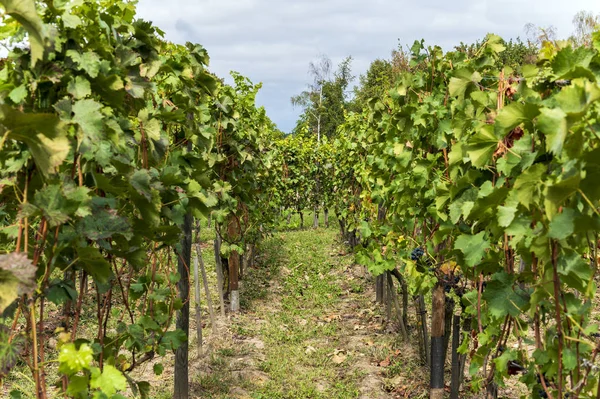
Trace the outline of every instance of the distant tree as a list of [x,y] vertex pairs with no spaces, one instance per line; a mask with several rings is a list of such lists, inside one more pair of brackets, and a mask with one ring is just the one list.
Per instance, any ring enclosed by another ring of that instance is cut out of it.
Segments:
[[351,57],[347,57],[341,62],[333,76],[331,72],[332,62],[327,56],[322,55],[317,63],[311,62],[308,67],[312,80],[307,89],[298,95],[291,98],[292,105],[302,107],[303,111],[293,132],[299,133],[307,130],[317,135],[317,141],[321,142],[321,136],[334,137],[338,125],[344,121],[344,112],[347,107],[347,89],[354,77],[351,74]]
[[591,37],[594,30],[598,28],[600,24],[600,14],[594,15],[592,12],[583,10],[576,13],[572,21],[575,28],[574,32],[569,39],[576,47],[582,46],[589,47],[592,43]]
[[[501,41],[505,48],[498,56],[499,60],[502,64],[515,70],[519,70],[522,65],[535,63],[537,59],[537,54],[539,49],[530,39],[526,44],[518,36],[515,40],[511,39],[508,42],[503,39]],[[462,42],[457,47],[456,45],[454,50],[465,53],[470,57],[474,56],[483,44],[484,40],[478,40],[474,43],[470,44],[466,44]]]
[[504,65],[512,68],[516,70],[521,66],[527,64],[534,64],[537,59],[538,48],[524,43],[518,36],[514,41],[511,39],[507,42],[503,40],[503,44],[506,49],[499,54],[500,62]]
[[391,60],[392,70],[394,78],[401,73],[411,70],[410,62],[411,58],[410,52],[404,49],[401,43],[399,43],[397,49],[392,50],[392,56]]
[[330,78],[332,62],[326,55],[321,55],[320,59],[317,63],[309,62],[309,73],[312,77],[313,82],[308,85],[308,89],[290,99],[293,106],[301,106],[304,110],[305,118],[309,123],[314,120],[318,143],[320,142],[321,132],[321,125],[323,109],[323,97],[324,85]]
[[551,25],[547,27],[541,27],[536,25],[532,23],[527,23],[524,28],[526,34],[527,40],[527,44],[531,47],[541,48],[544,43],[549,42],[555,42],[557,39],[557,31],[555,27]]
[[350,84],[354,79],[351,73],[351,67],[352,57],[346,57],[339,65],[337,70],[334,74],[333,79],[324,83],[323,88],[323,103],[321,132],[323,136],[330,138],[335,136],[338,126],[344,122],[345,116],[344,114],[348,107],[348,95],[347,90]]
[[381,59],[377,59],[372,62],[367,72],[359,77],[359,84],[354,89],[354,100],[353,98],[351,109],[355,111],[359,111],[364,108],[368,101],[372,98],[380,98],[391,88],[395,81],[394,67],[391,61]]

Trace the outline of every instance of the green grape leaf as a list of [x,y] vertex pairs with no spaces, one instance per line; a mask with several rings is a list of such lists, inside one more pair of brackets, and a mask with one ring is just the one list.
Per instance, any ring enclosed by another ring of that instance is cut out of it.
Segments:
[[79,99],[84,98],[91,95],[91,89],[90,84],[88,80],[81,76],[77,76],[75,79],[70,81],[68,85],[67,90],[75,99]]
[[15,390],[11,390],[9,394],[10,396],[10,398],[8,399],[23,399],[23,397],[21,391],[14,389]]
[[73,106],[73,114],[74,112],[73,122],[78,123],[85,137],[93,141],[102,139],[102,135],[104,127],[103,116],[101,112],[102,106],[101,104],[91,99],[84,99],[82,100],[78,100]]
[[66,130],[63,123],[54,114],[34,113],[27,113],[21,112],[6,105],[0,105],[0,135],[4,135],[8,131],[8,137],[21,142],[25,143],[28,147],[38,168],[46,175],[48,175],[55,172],[57,167],[61,165],[68,155],[70,150],[70,144],[66,134]]
[[187,337],[185,333],[181,330],[174,331],[167,331],[163,336],[161,340],[160,345],[166,347],[167,349],[174,350],[181,346],[185,342],[187,341]]
[[105,363],[102,371],[98,368],[92,368],[91,373],[90,387],[94,389],[100,389],[102,392],[110,397],[118,391],[122,391],[127,389],[127,381],[125,377],[118,369],[113,366]]
[[536,164],[523,172],[516,180],[513,189],[516,193],[516,196],[519,202],[528,209],[533,201],[536,190],[539,190],[539,184],[547,170],[546,166],[542,164]]
[[132,234],[131,227],[127,219],[118,215],[115,210],[99,209],[97,208],[93,210],[91,215],[85,217],[76,224],[76,231],[91,240],[97,241],[112,237],[117,234],[120,234],[131,240]]
[[94,279],[101,283],[107,283],[112,275],[112,271],[110,265],[107,260],[103,257],[98,248],[92,247],[78,247],[77,252],[79,261],[83,269],[87,271]]
[[65,27],[73,29],[77,28],[78,26],[82,24],[82,20],[78,16],[65,12],[61,17],[64,25]]
[[50,283],[46,293],[46,298],[50,301],[59,306],[69,300],[73,301],[77,299],[77,292],[73,286],[73,282],[69,280],[65,281],[58,280],[54,280]]
[[371,230],[368,222],[364,221],[361,224],[360,228],[361,234],[362,237],[367,238],[371,236],[372,235],[372,231]]
[[573,234],[575,227],[575,223],[576,213],[573,209],[565,208],[562,213],[558,214],[552,220],[549,225],[548,237],[561,240],[566,238]]
[[573,251],[569,251],[566,253],[559,257],[557,268],[558,272],[561,277],[561,280],[569,286],[583,293],[587,292],[588,285],[593,277],[593,271],[588,262],[585,261],[580,255]]
[[569,371],[574,370],[579,362],[578,355],[577,357],[577,352],[567,347],[563,349],[562,356],[562,360],[565,370]]
[[497,318],[502,318],[508,315],[515,317],[519,316],[522,312],[526,311],[529,305],[529,293],[525,291],[515,284],[515,276],[507,274],[506,272],[500,272],[493,275],[490,281],[488,281],[482,297],[487,301],[490,314]]
[[546,136],[546,150],[558,155],[561,153],[568,131],[567,118],[566,120],[567,114],[562,109],[558,108],[551,109],[547,108],[542,108],[540,111],[540,115],[538,119],[537,126]]
[[9,97],[15,104],[19,104],[20,103],[27,97],[28,93],[26,85],[23,84],[15,88],[9,93]]
[[497,208],[498,222],[501,227],[507,227],[511,224],[515,217],[516,211],[517,213],[517,208],[513,206],[500,206]]
[[513,349],[507,349],[502,352],[502,354],[493,360],[495,364],[498,372],[504,375],[509,375],[507,374],[508,366],[508,362],[517,358],[517,352]]
[[38,285],[35,279],[37,269],[27,255],[23,253],[12,252],[7,254],[0,255],[0,315],[15,300],[19,297],[25,294],[32,294]]
[[148,202],[152,202],[152,189],[150,185],[151,178],[147,170],[136,170],[130,178],[130,182],[133,188],[140,194],[145,198],[146,198]]
[[89,369],[93,358],[93,350],[88,344],[84,343],[80,345],[78,350],[74,343],[66,343],[61,346],[58,357],[59,365],[59,372],[70,376],[79,372],[85,369]]
[[69,377],[69,384],[67,388],[67,393],[73,397],[77,397],[83,392],[88,392],[89,388],[88,386],[89,380],[89,376],[77,375],[73,375]]
[[4,6],[6,13],[19,22],[28,32],[31,51],[31,65],[34,67],[38,60],[42,60],[44,54],[45,42],[47,37],[46,30],[42,20],[38,14],[36,8],[36,4],[34,0],[0,0],[0,4]]
[[0,325],[0,378],[3,378],[7,376],[12,368],[17,364],[21,356],[21,352],[23,348],[24,341],[20,336],[13,337],[12,342],[10,339],[10,330],[7,326]]
[[588,76],[593,79],[593,75],[588,68],[591,62],[594,57],[594,53],[584,46],[581,46],[574,49],[571,45],[558,52],[552,61],[552,67],[557,80],[564,79],[569,79],[580,76]]
[[100,69],[100,63],[101,65],[100,57],[95,52],[91,51],[85,52],[82,54],[75,50],[68,50],[65,54],[69,57],[78,65],[79,69],[85,71],[90,77],[95,78],[98,76]]
[[463,98],[467,93],[470,88],[474,88],[476,83],[480,82],[482,78],[478,72],[467,69],[460,69],[455,72],[455,76],[451,77],[448,87],[449,92],[449,96]]
[[529,103],[523,104],[519,102],[513,102],[500,110],[495,120],[495,125],[494,125],[496,134],[503,136],[522,123],[529,123],[539,115],[539,107]]
[[490,244],[488,240],[485,239],[485,232],[483,231],[475,235],[461,234],[456,240],[454,248],[459,250],[463,253],[468,266],[472,267],[480,263],[481,259],[485,256],[485,251],[490,248]]
[[494,153],[498,146],[499,141],[498,137],[494,134],[492,125],[484,125],[468,140],[467,152],[472,164],[476,167],[482,168],[490,162]]

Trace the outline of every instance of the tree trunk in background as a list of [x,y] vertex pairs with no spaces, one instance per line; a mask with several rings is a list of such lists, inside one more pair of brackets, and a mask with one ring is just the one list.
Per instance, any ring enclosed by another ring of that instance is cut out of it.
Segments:
[[223,290],[223,282],[224,278],[220,252],[221,243],[221,239],[217,231],[214,243],[214,251],[216,268],[217,276],[218,294],[220,303],[220,313],[223,318],[225,315],[225,310]]
[[313,223],[313,228],[318,228],[319,224],[319,212],[317,207],[314,208]]
[[444,395],[444,356],[443,349],[444,345],[445,311],[445,292],[442,285],[438,284],[434,289],[432,297],[432,314],[431,337],[431,362],[430,395],[430,399],[443,399]]
[[[239,293],[238,276],[240,264],[240,256],[237,252],[233,251],[229,254],[228,269],[229,267],[229,289],[231,294],[230,299],[230,308],[232,312],[238,312],[240,308],[239,297]],[[231,217],[228,226],[228,231],[229,239],[236,240],[239,235],[238,227],[235,218]]]
[[327,208],[325,208],[324,211],[324,223],[326,228],[329,228],[329,212]]
[[[189,288],[190,280],[189,269],[191,262],[192,230],[192,214],[189,212],[185,215],[182,230],[181,251],[178,255],[178,272],[180,275],[180,279],[177,285],[179,293],[179,298],[182,300],[183,306],[177,314],[176,324],[176,328],[181,330],[189,337],[189,311],[190,307],[189,300]],[[174,381],[174,399],[188,399],[189,395],[188,356],[188,339],[180,347],[176,349],[175,358]]]
[[299,212],[300,220],[300,228],[301,230],[304,226],[304,217],[303,212]]

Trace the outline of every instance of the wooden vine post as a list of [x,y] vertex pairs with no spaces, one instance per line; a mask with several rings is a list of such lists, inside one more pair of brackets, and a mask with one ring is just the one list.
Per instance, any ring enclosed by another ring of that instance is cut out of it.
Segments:
[[[181,330],[189,337],[189,313],[190,309],[189,296],[190,281],[189,268],[191,261],[192,233],[192,215],[189,211],[184,218],[184,223],[182,228],[181,251],[178,255],[178,271],[180,279],[177,284],[180,298],[183,304],[177,315],[176,324],[176,328]],[[175,356],[174,383],[174,399],[187,399],[189,396],[188,361],[189,354],[188,347],[188,341],[186,340],[176,349]]]
[[195,312],[196,322],[197,342],[197,346],[198,356],[201,356],[202,352],[203,339],[202,336],[201,308],[200,288],[199,281],[198,252],[194,258],[194,272],[195,294]]
[[[376,276],[375,285],[376,298],[376,302],[382,304],[384,303],[384,297],[386,286],[385,282],[386,278],[385,274],[381,274]],[[377,219],[380,223],[384,221],[386,215],[386,211],[385,207],[380,204],[379,203],[378,208]]]
[[461,381],[461,376],[460,355],[458,352],[458,348],[460,344],[460,337],[461,329],[460,322],[461,320],[460,315],[454,314],[452,324],[453,325],[452,330],[451,359],[451,392],[450,399],[459,399],[459,392]]
[[224,289],[224,280],[222,260],[220,252],[221,246],[221,237],[217,228],[216,231],[216,236],[213,244],[217,277],[217,290],[219,298],[220,308],[220,315],[225,318],[225,309],[223,287]]
[[431,335],[431,362],[430,395],[430,399],[443,399],[444,395],[444,362],[445,358],[444,354],[445,304],[445,293],[443,285],[439,283],[434,288],[432,299],[432,312]]
[[[229,272],[230,309],[233,312],[237,312],[240,310],[239,289],[239,278],[240,254],[236,251],[231,251],[228,258]],[[239,225],[236,218],[233,214],[229,220],[228,227],[227,225],[229,239],[234,243],[239,237]]]

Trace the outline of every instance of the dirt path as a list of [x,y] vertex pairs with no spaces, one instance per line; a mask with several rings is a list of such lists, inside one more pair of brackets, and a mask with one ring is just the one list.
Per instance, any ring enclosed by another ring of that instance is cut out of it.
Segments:
[[[250,270],[242,287],[243,312],[220,322],[218,336],[208,336],[210,354],[192,361],[191,368],[193,397],[212,398],[348,398],[375,399],[412,397],[421,397],[422,388],[421,381],[410,372],[422,373],[409,346],[398,341],[398,335],[386,330],[381,310],[373,303],[374,293],[362,267],[352,264],[352,256],[345,254],[343,248],[335,243],[335,231],[320,229],[280,233],[263,244],[257,268]],[[408,375],[412,382],[410,387],[401,385]]]

